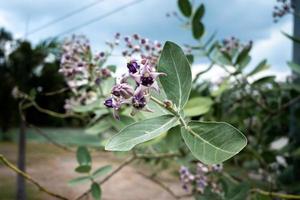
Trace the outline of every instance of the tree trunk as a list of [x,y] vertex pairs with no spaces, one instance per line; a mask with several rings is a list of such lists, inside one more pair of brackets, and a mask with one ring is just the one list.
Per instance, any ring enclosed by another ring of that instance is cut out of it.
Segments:
[[[20,124],[20,128],[18,146],[18,162],[17,164],[19,169],[23,171],[27,170],[26,169],[26,125],[23,119],[21,117]],[[22,176],[18,174],[17,177],[17,190],[16,199],[19,200],[26,200],[26,191],[25,180]]]

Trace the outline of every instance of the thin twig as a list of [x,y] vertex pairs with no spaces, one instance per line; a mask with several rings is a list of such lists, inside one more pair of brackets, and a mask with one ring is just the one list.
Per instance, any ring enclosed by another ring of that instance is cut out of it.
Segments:
[[65,197],[50,191],[42,186],[28,174],[22,171],[9,161],[1,154],[0,155],[0,159],[5,166],[6,166],[17,173],[18,174],[22,176],[30,182],[34,184],[36,186],[42,191],[46,193],[51,196],[55,197],[55,198],[64,200],[68,200],[69,199]]
[[64,92],[69,90],[71,88],[66,87],[64,88],[62,88],[58,90],[45,93],[40,94],[46,96],[51,96],[63,93]]
[[[135,156],[131,156],[128,158],[122,163],[114,170],[109,174],[102,180],[99,183],[100,185],[106,182],[107,181],[126,166],[133,162],[133,161],[137,159],[137,157]],[[90,190],[89,188],[88,190],[76,198],[76,200],[82,199],[84,197],[89,194]]]

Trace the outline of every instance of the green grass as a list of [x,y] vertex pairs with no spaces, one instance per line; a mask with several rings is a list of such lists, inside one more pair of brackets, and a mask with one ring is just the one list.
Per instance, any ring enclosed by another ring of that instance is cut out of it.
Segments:
[[[84,145],[89,146],[100,147],[102,142],[100,138],[98,136],[94,135],[88,135],[84,133],[84,129],[76,128],[42,128],[43,132],[47,134],[50,138],[61,144],[70,145]],[[36,132],[36,130],[32,129],[26,129],[26,137],[28,141],[34,141],[43,143],[44,142],[48,142],[48,140],[44,137]],[[19,129],[15,128],[11,129],[6,133],[13,141],[17,141],[17,140]],[[2,139],[3,133],[0,133],[0,140]]]

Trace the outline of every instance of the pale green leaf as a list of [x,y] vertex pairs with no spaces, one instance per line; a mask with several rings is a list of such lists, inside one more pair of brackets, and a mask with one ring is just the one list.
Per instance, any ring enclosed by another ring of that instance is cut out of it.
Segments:
[[182,136],[186,144],[191,151],[194,156],[202,162],[206,164],[212,164],[221,163],[235,155],[243,149],[247,145],[247,140],[245,136],[238,130],[232,126],[226,123],[222,122],[191,122],[188,124],[189,128],[182,127]]
[[165,44],[159,60],[158,67],[158,72],[163,72],[167,74],[167,76],[161,76],[160,79],[161,84],[169,100],[171,100],[178,108],[182,109],[188,100],[191,89],[192,78],[190,65],[184,53],[180,47],[174,43],[168,41]]
[[135,145],[148,141],[157,137],[161,134],[169,130],[169,129],[177,124],[177,118],[171,115],[163,115],[163,116],[152,118],[137,122],[128,126],[123,129],[117,134],[113,136],[105,147],[106,150],[115,151],[127,151],[133,148]]
[[269,65],[267,64],[267,60],[265,59],[259,63],[251,72],[249,72],[248,76],[251,76],[257,73],[269,68]]
[[68,182],[68,185],[72,186],[76,186],[74,185],[85,183],[89,181],[90,179],[90,177],[88,176],[83,176],[81,177],[80,177],[73,179]]
[[112,166],[111,165],[107,165],[102,167],[101,167],[95,171],[94,171],[92,175],[93,177],[94,178],[95,178],[106,175],[107,174],[112,170]]
[[111,127],[111,125],[106,119],[102,119],[90,127],[85,130],[85,133],[92,135],[96,135],[100,133],[102,133],[107,130]]
[[197,97],[190,99],[186,105],[185,104],[184,110],[184,114],[189,117],[191,117],[201,115],[207,113],[210,109],[213,103],[212,99],[208,97]]
[[77,148],[77,155],[76,153],[78,163],[80,164],[78,165],[90,165],[91,163],[91,157],[89,152],[87,148],[83,146],[81,146]]

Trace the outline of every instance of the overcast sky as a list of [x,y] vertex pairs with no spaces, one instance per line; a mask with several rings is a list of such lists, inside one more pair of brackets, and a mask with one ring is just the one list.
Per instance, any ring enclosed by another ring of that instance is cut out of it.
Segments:
[[[283,36],[280,31],[291,33],[292,29],[292,20],[291,16],[287,16],[282,19],[275,25],[272,20],[272,11],[276,1],[272,0],[195,0],[195,2],[203,2],[206,6],[206,13],[204,19],[206,26],[207,34],[217,31],[217,37],[221,39],[226,37],[235,36],[244,41],[254,40],[254,47],[252,53],[253,60],[251,64],[254,65],[262,59],[266,57],[273,66],[271,70],[276,72],[279,76],[287,73],[286,61],[290,59],[291,55],[291,42]],[[180,44],[187,43],[193,43],[191,33],[182,28],[180,22],[174,18],[165,18],[167,12],[177,11],[177,0],[145,0],[140,3],[116,13],[106,18],[75,31],[74,32],[87,35],[95,49],[99,50],[104,47],[104,42],[113,38],[114,33],[119,32],[125,35],[131,35],[134,33],[138,33],[143,36],[163,42],[169,40],[176,42]],[[69,12],[96,1],[94,0],[0,0],[0,27],[4,27],[13,33],[15,37],[23,37],[26,30],[26,24],[29,32],[38,27]],[[35,43],[41,40],[58,34],[98,16],[100,16],[134,0],[100,0],[101,2],[79,14],[58,23],[34,34],[28,36],[28,39]],[[202,66],[206,62],[200,60],[197,66]]]

